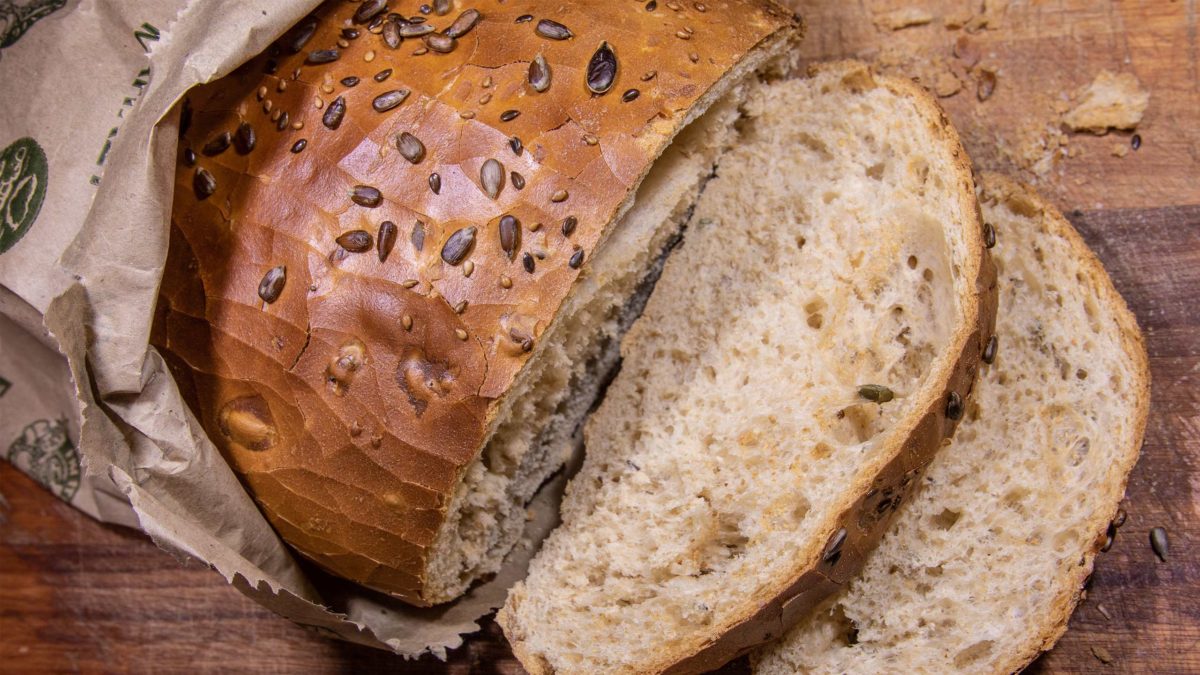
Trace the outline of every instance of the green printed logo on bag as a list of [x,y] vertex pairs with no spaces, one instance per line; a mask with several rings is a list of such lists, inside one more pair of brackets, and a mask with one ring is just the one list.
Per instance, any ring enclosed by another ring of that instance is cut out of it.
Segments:
[[8,250],[21,239],[36,219],[42,205],[47,187],[48,169],[46,156],[39,144],[32,138],[26,137],[17,140],[0,152],[0,255]]
[[43,485],[64,501],[69,502],[79,489],[81,480],[80,459],[75,446],[69,437],[66,421],[38,420],[28,425],[9,448],[7,458],[11,464]]
[[19,2],[15,0],[0,0],[0,49],[8,47],[18,41],[23,34],[37,21],[65,6],[67,0],[29,0],[25,2]]

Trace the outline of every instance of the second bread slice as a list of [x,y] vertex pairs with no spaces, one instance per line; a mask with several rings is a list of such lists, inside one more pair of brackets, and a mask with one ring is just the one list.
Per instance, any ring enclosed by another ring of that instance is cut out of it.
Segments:
[[563,524],[545,543],[525,582],[514,587],[499,619],[519,658],[533,673],[696,671],[714,667],[780,632],[855,572],[924,467],[960,418],[995,318],[994,271],[986,254],[967,156],[934,101],[907,81],[875,77],[862,64],[846,63],[817,68],[809,77],[766,86],[748,102],[741,140],[724,158],[697,205],[682,247],[668,261],[654,294],[622,346],[623,369],[585,429],[587,459],[563,503]]

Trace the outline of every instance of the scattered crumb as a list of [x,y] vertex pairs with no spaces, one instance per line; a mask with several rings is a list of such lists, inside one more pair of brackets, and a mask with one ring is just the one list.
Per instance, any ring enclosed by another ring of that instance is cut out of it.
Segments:
[[971,17],[963,26],[969,34],[991,29],[997,29],[1000,25],[1003,14],[1008,10],[1008,0],[984,0],[982,12]]
[[909,7],[876,14],[874,18],[874,25],[881,30],[888,30],[895,31],[910,27],[925,25],[933,22],[933,15],[928,12],[917,8]]
[[967,8],[956,13],[950,14],[943,17],[943,24],[947,30],[955,30],[963,28],[972,18],[972,12]]
[[1105,664],[1111,664],[1114,660],[1110,653],[1102,646],[1092,646],[1091,649],[1092,654],[1100,661]]
[[962,61],[966,67],[971,68],[978,64],[982,57],[982,55],[976,43],[971,38],[966,35],[961,35],[956,41],[953,48],[953,52],[956,58]]
[[1124,157],[1130,152],[1129,146],[1123,143],[1117,143],[1112,145],[1111,150],[1111,154],[1116,157]]
[[1075,104],[1063,118],[1063,122],[1074,131],[1085,131],[1101,135],[1112,129],[1126,130],[1135,128],[1140,121],[1148,105],[1150,96],[1135,76],[1128,73],[1115,74],[1103,69],[1092,82],[1077,93]]
[[983,102],[987,100],[992,96],[997,85],[997,78],[996,71],[992,68],[980,68],[978,72],[977,88],[976,92],[978,101]]
[[933,91],[939,97],[944,98],[952,96],[959,92],[962,88],[962,83],[953,73],[948,70],[943,70],[937,73],[933,82]]
[[1103,615],[1106,620],[1111,620],[1112,618],[1109,612],[1103,604],[1097,604],[1097,609],[1099,613]]

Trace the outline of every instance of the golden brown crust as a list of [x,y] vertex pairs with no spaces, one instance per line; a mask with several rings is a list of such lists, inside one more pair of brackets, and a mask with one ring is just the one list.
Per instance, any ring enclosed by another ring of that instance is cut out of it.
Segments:
[[[927,92],[910,81],[874,75],[866,64],[850,61],[812,66],[810,76],[823,72],[840,72],[846,81],[860,81],[864,87],[881,84],[897,94],[912,99],[947,153],[956,158],[954,177],[963,212],[975,216],[962,226],[969,258],[952,261],[967,282],[957,298],[959,309],[955,331],[928,376],[924,400],[909,418],[898,423],[892,432],[893,452],[882,452],[875,466],[859,472],[868,478],[846,490],[842,506],[833,510],[840,515],[821,530],[828,534],[824,541],[806,543],[807,549],[797,555],[794,571],[756,601],[753,610],[708,633],[719,637],[705,644],[664,652],[658,662],[645,665],[645,672],[681,674],[709,671],[783,634],[805,614],[859,572],[867,555],[883,536],[900,503],[908,498],[936,451],[947,443],[959,421],[946,416],[948,395],[954,391],[966,402],[973,388],[984,348],[994,332],[998,298],[995,267],[983,243],[983,222],[976,195],[971,163],[944,111]],[[513,630],[510,606],[496,617],[514,646],[514,652],[530,672],[550,672],[539,655],[530,654]],[[825,555],[842,530],[845,534],[838,555]],[[509,605],[520,601],[510,593]]]
[[[153,339],[179,363],[202,424],[246,483],[272,524],[294,548],[329,571],[418,604],[429,604],[424,590],[429,553],[456,486],[491,431],[495,411],[560,306],[587,260],[650,166],[717,81],[769,37],[796,29],[793,17],[765,0],[663,3],[657,10],[598,0],[578,3],[538,2],[480,7],[482,16],[447,54],[436,51],[442,42],[409,36],[394,49],[386,45],[401,25],[351,23],[351,16],[367,3],[328,2],[265,53],[230,76],[190,93],[190,124],[181,142],[171,247]],[[588,63],[603,41],[615,51],[618,68],[610,90],[595,96],[587,88]],[[476,237],[464,260],[447,263],[442,249],[454,232],[473,227]],[[259,283],[277,265],[287,268],[282,290],[271,304],[260,300]],[[549,65],[552,85],[540,94],[529,85],[529,62],[540,53]],[[500,242],[499,221],[507,213],[519,219],[521,232],[510,252]],[[491,198],[480,172],[492,158],[504,166],[498,194]],[[365,252],[346,252],[337,237],[361,229],[373,239]],[[395,244],[383,262],[376,245],[383,221],[395,223]],[[574,37],[557,41],[537,34],[543,18],[565,25]],[[442,31],[474,3],[458,0],[449,14],[424,17]],[[395,139],[404,131],[417,138],[425,151],[404,150],[419,163],[403,157]],[[379,190],[379,205],[368,190],[353,202],[350,193],[358,184]],[[579,220],[569,238],[558,227],[569,215]],[[423,247],[414,246],[415,222],[423,223]],[[345,113],[336,125],[329,108],[345,104]]]
[[1138,459],[1148,416],[1150,399],[1150,370],[1143,337],[1136,320],[1097,257],[1079,234],[1054,206],[1043,199],[1034,189],[999,174],[987,173],[981,177],[981,199],[985,201],[1018,200],[1022,208],[1031,208],[1040,219],[1048,235],[1063,240],[1069,245],[1088,278],[1086,285],[1096,292],[1102,304],[1106,305],[1114,318],[1124,351],[1133,365],[1135,378],[1136,408],[1131,424],[1131,441],[1108,470],[1109,479],[1102,483],[1103,499],[1110,504],[1108,509],[1097,511],[1088,528],[1096,534],[1091,545],[1081,556],[1080,563],[1070,569],[1041,624],[1028,632],[1029,637],[993,669],[997,673],[1011,673],[1021,671],[1042,653],[1051,649],[1066,631],[1070,617],[1081,598],[1081,590],[1093,570],[1095,559],[1105,542],[1108,525],[1115,518],[1131,472]]

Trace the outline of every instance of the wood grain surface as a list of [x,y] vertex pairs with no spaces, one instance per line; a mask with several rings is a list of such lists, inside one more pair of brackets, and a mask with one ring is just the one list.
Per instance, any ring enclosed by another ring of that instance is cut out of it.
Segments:
[[[1061,643],[1032,666],[1034,673],[1200,672],[1200,565],[1195,554],[1200,483],[1200,184],[1200,70],[1197,43],[1197,0],[1105,2],[1074,0],[987,1],[930,2],[792,0],[810,26],[802,57],[812,60],[856,56],[879,60],[885,70],[907,73],[950,96],[941,99],[977,164],[1031,181],[1066,213],[1104,262],[1146,332],[1153,376],[1153,404],[1142,457],[1132,476],[1125,505],[1129,516],[1111,551],[1098,559],[1093,583]],[[62,503],[4,462],[0,467],[0,672],[359,672],[520,673],[498,630],[490,624],[442,663],[430,658],[409,663],[385,653],[322,639],[252,603],[203,566],[178,562],[137,533],[96,523]],[[1059,119],[1074,94],[1103,70],[1133,73],[1152,95],[1140,128],[1141,149],[1130,149],[1130,132],[1095,136],[1064,131]],[[895,31],[875,24],[888,10],[922,6],[931,21]],[[1153,526],[1168,528],[1172,550],[1167,562],[1158,562],[1147,543]],[[981,101],[978,92],[984,70],[997,74],[993,95]],[[966,7],[976,19],[965,28],[951,28]],[[724,669],[729,673],[746,671],[742,661]]]

